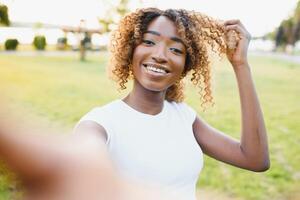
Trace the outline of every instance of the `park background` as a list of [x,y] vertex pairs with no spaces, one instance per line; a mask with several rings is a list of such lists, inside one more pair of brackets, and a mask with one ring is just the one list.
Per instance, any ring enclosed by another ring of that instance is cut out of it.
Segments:
[[[199,11],[219,19],[239,18],[246,26],[253,38],[249,48],[249,58],[254,79],[264,114],[269,137],[271,162],[271,168],[267,172],[261,173],[248,172],[216,161],[205,156],[205,164],[197,185],[199,199],[220,199],[261,200],[269,199],[282,200],[300,200],[300,135],[300,107],[299,103],[300,85],[300,42],[300,5],[298,0],[258,1],[239,1],[195,0],[175,1],[109,0],[62,1],[8,0],[0,2],[0,91],[10,102],[9,106],[22,117],[65,132],[71,131],[75,123],[88,111],[95,106],[102,105],[116,98],[121,98],[129,91],[118,92],[116,84],[108,79],[106,69],[109,57],[107,46],[110,32],[114,29],[119,19],[126,13],[139,7],[155,6],[161,8],[183,8]],[[204,119],[217,128],[237,138],[239,137],[240,124],[239,102],[234,74],[226,59],[214,58],[213,63],[213,87],[215,105],[203,111],[195,88],[187,82],[186,89],[186,102],[194,108]],[[15,199],[19,192],[14,176],[2,165],[0,169],[0,199]]]

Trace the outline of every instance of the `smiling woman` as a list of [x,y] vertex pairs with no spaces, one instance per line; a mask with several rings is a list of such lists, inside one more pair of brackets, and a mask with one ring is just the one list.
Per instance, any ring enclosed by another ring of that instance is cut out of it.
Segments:
[[[73,135],[63,142],[56,143],[52,140],[20,138],[13,136],[11,127],[0,121],[0,155],[25,181],[29,195],[34,199],[112,199],[176,199],[195,200],[196,181],[203,166],[203,154],[234,166],[253,171],[266,171],[269,167],[269,161],[267,137],[263,117],[252,79],[251,72],[247,57],[247,51],[250,39],[250,35],[239,20],[232,20],[221,22],[199,13],[185,10],[148,8],[138,10],[125,16],[112,36],[111,45],[112,56],[110,65],[112,73],[123,90],[129,79],[133,79],[133,88],[126,97],[95,108],[82,117],[75,127]],[[200,87],[202,94],[199,105],[212,102],[210,86],[210,71],[209,52],[214,52],[220,55],[226,54],[236,76],[241,102],[241,140],[239,141],[210,126],[189,106],[183,102],[183,79],[191,72],[191,82]],[[149,197],[149,190],[151,194],[168,193],[167,197],[163,196]],[[228,33],[234,33],[229,49]]]
[[[123,176],[151,184],[157,185],[161,188],[167,188],[178,197],[185,199],[195,199],[195,186],[199,173],[203,166],[203,153],[222,161],[238,167],[254,171],[263,171],[269,168],[268,148],[266,132],[262,115],[254,87],[247,58],[247,50],[250,39],[250,35],[238,19],[222,22],[197,12],[171,9],[161,10],[154,8],[146,8],[129,14],[122,19],[117,30],[112,34],[111,47],[112,55],[110,69],[121,89],[125,89],[129,79],[133,79],[133,90],[121,100],[117,100],[101,107],[97,107],[85,115],[76,126],[75,131],[79,134],[90,132],[86,128],[92,126],[94,134],[101,135],[109,150],[112,161],[116,164],[117,170]],[[199,104],[203,105],[212,102],[212,98],[210,86],[210,68],[209,53],[214,53],[221,55],[226,54],[234,69],[239,87],[242,109],[242,120],[241,141],[238,141],[211,127],[197,115],[195,111],[183,102],[184,98],[182,80],[191,72],[191,82],[200,87],[202,92]]]
[[[203,103],[212,102],[210,86],[209,49],[209,47],[220,54],[226,53],[225,30],[222,23],[200,13],[194,12],[188,12],[184,10],[168,10],[164,12],[157,9],[144,9],[126,16],[120,23],[119,29],[115,32],[111,41],[111,50],[113,54],[111,65],[114,74],[122,89],[126,88],[125,84],[128,80],[128,78],[132,78],[132,70],[127,66],[131,66],[136,59],[132,59],[134,53],[133,49],[141,42],[149,47],[161,47],[161,40],[169,38],[168,44],[174,58],[183,58],[182,62],[184,67],[181,78],[166,91],[166,99],[173,101],[179,102],[183,100],[182,79],[188,72],[192,71],[192,82],[201,87],[203,92],[202,97]],[[150,21],[162,15],[165,16],[165,20],[169,20],[172,24],[157,23],[153,28],[147,27],[153,25]],[[155,44],[155,40],[159,40],[159,44]],[[140,16],[144,11],[144,17]],[[138,46],[137,49],[143,48]],[[162,31],[161,33],[155,29]]]
[[137,46],[134,50],[133,55],[132,69],[136,87],[140,86],[148,89],[154,91],[165,91],[178,80],[181,76],[183,72],[185,63],[186,56],[186,52],[184,44],[180,42],[179,36],[173,22],[166,17],[160,16],[155,19],[149,24],[148,29],[145,33],[141,44]]

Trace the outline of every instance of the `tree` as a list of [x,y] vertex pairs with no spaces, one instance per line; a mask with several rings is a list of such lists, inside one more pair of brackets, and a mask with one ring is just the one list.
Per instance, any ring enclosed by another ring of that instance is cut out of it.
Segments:
[[293,43],[295,44],[300,38],[300,1],[298,1],[296,8],[294,12],[293,19],[293,41],[294,39]]
[[120,0],[118,4],[116,5],[112,5],[110,2],[110,5],[106,12],[104,16],[98,19],[99,22],[102,27],[103,31],[103,33],[108,32],[109,32],[112,30],[112,26],[116,25],[120,19],[124,16],[130,11],[128,7],[129,1],[130,0]]
[[91,47],[91,37],[89,33],[88,32],[84,32],[84,35],[80,42],[80,59],[81,61],[85,61],[86,54],[86,50]]
[[0,26],[1,24],[7,26],[11,25],[10,24],[10,21],[8,15],[8,7],[5,5],[0,3]]
[[284,20],[282,24],[284,37],[285,37],[285,44],[292,45],[294,45],[295,41],[293,29],[294,25],[292,18],[287,19],[289,20]]
[[284,48],[288,45],[294,46],[296,42],[300,39],[300,2],[299,0],[292,16],[287,19],[282,21],[279,26],[274,32],[274,34],[268,34],[269,36],[273,35],[275,40],[276,47],[284,47]]
[[282,27],[281,24],[278,28],[278,30],[276,32],[275,39],[274,37],[275,41],[275,45],[278,49],[278,47],[284,45],[286,42],[284,35],[283,25]]

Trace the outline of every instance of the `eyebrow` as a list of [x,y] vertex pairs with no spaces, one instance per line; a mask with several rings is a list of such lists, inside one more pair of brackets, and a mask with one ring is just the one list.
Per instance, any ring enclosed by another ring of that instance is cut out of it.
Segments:
[[[159,36],[161,36],[161,34],[159,32],[155,31],[148,30],[144,33],[146,34],[147,33]],[[184,46],[184,43],[180,38],[176,37],[170,37],[170,39],[176,42],[182,43]]]

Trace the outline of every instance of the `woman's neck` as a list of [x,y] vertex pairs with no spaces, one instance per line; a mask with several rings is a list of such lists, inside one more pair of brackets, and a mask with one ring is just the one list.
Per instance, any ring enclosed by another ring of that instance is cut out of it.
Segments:
[[166,91],[156,92],[158,91],[151,91],[144,88],[138,84],[134,84],[132,91],[123,99],[123,101],[133,108],[138,111],[146,114],[155,115],[161,112],[163,108],[163,105],[165,98]]

